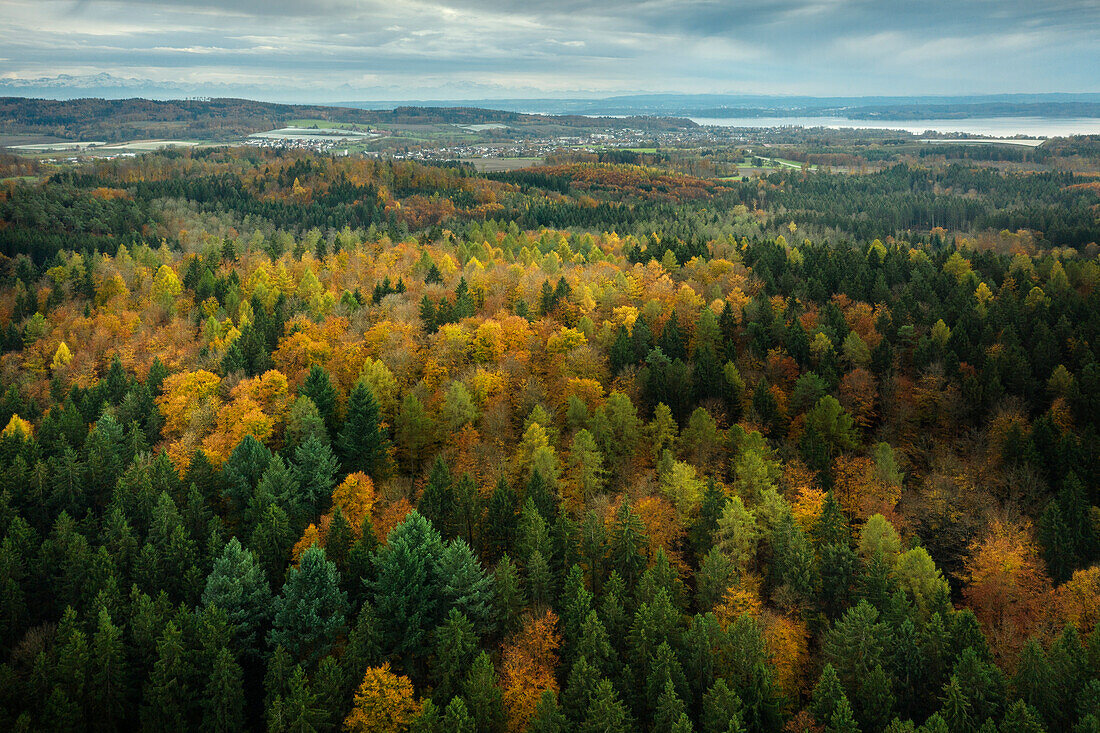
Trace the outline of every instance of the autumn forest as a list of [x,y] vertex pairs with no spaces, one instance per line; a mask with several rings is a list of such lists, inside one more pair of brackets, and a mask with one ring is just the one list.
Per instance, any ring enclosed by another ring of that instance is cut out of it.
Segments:
[[751,177],[709,175],[707,158],[635,153],[561,156],[540,167],[480,174],[473,167],[247,148],[201,147],[46,168],[32,159],[0,156],[0,273],[0,729],[558,733],[975,732],[1100,731],[1100,187],[1070,170],[1017,171],[956,160],[895,161],[857,175],[778,169]]

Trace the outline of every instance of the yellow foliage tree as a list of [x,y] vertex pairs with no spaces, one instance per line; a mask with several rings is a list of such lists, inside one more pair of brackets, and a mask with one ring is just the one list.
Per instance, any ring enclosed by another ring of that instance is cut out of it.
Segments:
[[56,370],[68,365],[72,361],[73,356],[69,348],[66,343],[62,341],[55,352],[52,362],[52,368]]
[[421,711],[421,705],[415,698],[413,685],[407,677],[394,675],[388,662],[381,666],[368,668],[355,695],[353,709],[344,722],[344,729],[350,733],[400,733],[408,730],[411,723]]
[[1089,568],[1075,571],[1070,579],[1056,589],[1055,596],[1055,614],[1059,625],[1073,624],[1083,636],[1088,636],[1100,619],[1100,565]]
[[761,620],[763,631],[778,685],[792,699],[797,699],[804,685],[804,675],[809,656],[808,649],[809,634],[805,623],[799,619],[765,612]]
[[33,429],[30,423],[17,414],[13,414],[7,425],[0,434],[0,437],[7,438],[16,438],[22,440],[29,440],[33,435]]
[[168,307],[182,292],[182,285],[174,270],[167,265],[161,265],[153,281],[151,296],[154,301]]
[[360,532],[364,518],[371,514],[377,498],[372,479],[364,473],[356,472],[348,475],[334,490],[332,497],[334,507],[338,505],[356,535]]

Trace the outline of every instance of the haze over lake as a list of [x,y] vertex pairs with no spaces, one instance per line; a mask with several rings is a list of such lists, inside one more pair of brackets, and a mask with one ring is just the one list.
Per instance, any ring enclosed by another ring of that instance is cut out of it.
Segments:
[[715,118],[691,117],[696,124],[730,127],[763,128],[790,126],[808,127],[896,129],[918,134],[928,131],[964,133],[997,137],[1010,137],[1016,135],[1024,135],[1034,137],[1049,137],[1094,134],[1100,134],[1100,118],[995,117],[985,118],[900,120],[853,119],[833,116],[802,117],[733,117]]

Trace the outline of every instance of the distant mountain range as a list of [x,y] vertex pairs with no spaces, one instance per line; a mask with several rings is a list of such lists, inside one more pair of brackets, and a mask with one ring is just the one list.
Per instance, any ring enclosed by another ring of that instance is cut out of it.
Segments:
[[[600,97],[580,93],[564,97],[508,97],[422,98],[400,97],[400,90],[389,88],[363,90],[344,85],[323,91],[275,92],[269,87],[234,84],[195,84],[122,77],[101,73],[90,75],[62,75],[32,79],[0,78],[0,95],[60,100],[80,98],[177,100],[183,98],[209,97],[251,99],[285,103],[383,110],[409,106],[426,107],[472,107],[513,112],[555,115],[719,117],[768,117],[823,116],[881,120],[1033,116],[1056,117],[1100,117],[1100,93],[1060,93],[935,96],[930,95],[821,97],[809,96],[645,93]],[[471,94],[485,93],[486,89],[476,86],[464,91]],[[393,94],[386,99],[362,99],[368,92],[373,97]]]

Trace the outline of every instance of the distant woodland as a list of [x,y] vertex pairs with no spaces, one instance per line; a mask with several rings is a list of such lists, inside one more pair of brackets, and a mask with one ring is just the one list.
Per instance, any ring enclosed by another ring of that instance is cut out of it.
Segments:
[[[592,127],[594,119],[580,116],[546,117],[472,108],[401,107],[391,110],[368,110],[338,107],[276,104],[240,99],[181,100],[161,101],[143,99],[109,100],[102,99],[54,100],[0,97],[0,132],[11,134],[40,134],[64,139],[115,142],[135,139],[177,137],[220,141],[238,139],[251,133],[283,127],[292,120],[314,119],[361,125],[405,125],[506,123],[520,127],[551,123],[565,127]],[[671,129],[694,127],[694,123],[681,118],[602,118],[597,125],[604,127],[632,126],[648,129]]]

